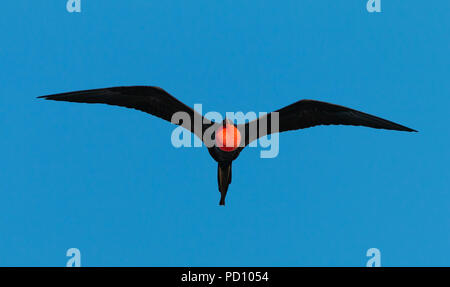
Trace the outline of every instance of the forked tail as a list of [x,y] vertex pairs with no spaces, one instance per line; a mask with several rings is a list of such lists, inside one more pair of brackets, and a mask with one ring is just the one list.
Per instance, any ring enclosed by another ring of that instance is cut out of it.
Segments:
[[218,183],[219,191],[221,194],[219,205],[225,205],[225,200],[229,184],[231,183],[232,167],[231,163],[225,163],[227,164],[219,163],[218,166]]

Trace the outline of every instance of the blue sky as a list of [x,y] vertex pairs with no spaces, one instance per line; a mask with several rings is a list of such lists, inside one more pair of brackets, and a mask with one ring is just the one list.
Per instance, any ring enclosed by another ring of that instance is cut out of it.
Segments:
[[[374,247],[381,251],[383,266],[450,266],[449,119],[450,92],[449,71],[449,1],[382,1],[382,13],[367,13],[365,0],[341,1],[316,0],[300,1],[82,1],[82,13],[66,12],[66,1],[35,1],[15,0],[2,3],[0,59],[0,126],[2,134],[0,142],[0,266],[66,266],[66,249],[76,247],[82,252],[82,266],[365,266],[367,249]],[[230,187],[225,208],[218,206],[216,164],[204,148],[176,149],[170,143],[171,124],[143,113],[116,107],[41,101],[36,96],[54,93],[119,85],[154,85],[162,87],[188,105],[202,104],[204,112],[271,111],[305,98],[326,101],[351,107],[395,121],[420,131],[416,134],[351,127],[318,127],[280,135],[280,154],[275,159],[261,159],[256,148],[245,150],[233,166],[233,181]]]

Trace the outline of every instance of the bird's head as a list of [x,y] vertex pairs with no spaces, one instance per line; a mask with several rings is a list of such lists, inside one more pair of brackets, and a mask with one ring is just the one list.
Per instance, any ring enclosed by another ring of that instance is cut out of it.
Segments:
[[225,119],[222,126],[220,126],[216,132],[215,138],[216,140],[216,146],[223,151],[229,152],[233,151],[238,148],[241,142],[241,135],[239,131],[233,123],[232,121]]

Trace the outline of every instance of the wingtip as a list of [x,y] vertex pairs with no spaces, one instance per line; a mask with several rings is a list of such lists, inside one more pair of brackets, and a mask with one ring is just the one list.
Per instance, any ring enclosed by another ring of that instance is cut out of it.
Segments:
[[406,127],[405,131],[412,132],[417,132],[419,131],[414,129],[408,128]]
[[41,96],[37,97],[37,99],[52,100],[58,100],[58,98],[54,96],[57,96],[55,95],[43,95],[45,96]]
[[399,131],[414,132],[418,132],[417,130],[410,128],[406,126],[401,125],[394,123],[396,126],[396,127],[392,129]]

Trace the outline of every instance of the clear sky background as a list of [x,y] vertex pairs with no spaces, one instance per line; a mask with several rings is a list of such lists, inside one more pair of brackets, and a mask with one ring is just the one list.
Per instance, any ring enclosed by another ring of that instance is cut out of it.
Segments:
[[[449,61],[450,1],[382,1],[382,13],[367,13],[365,0],[340,1],[322,0],[284,1],[94,1],[82,0],[82,13],[66,12],[66,1],[2,1],[0,60],[0,266],[65,266],[67,248],[80,248],[83,266],[365,266],[367,248],[380,248],[382,266],[450,266],[449,113],[450,102]],[[233,178],[225,207],[218,207],[217,167],[205,148],[177,149],[171,145],[170,136],[175,126],[144,113],[117,107],[43,101],[35,98],[46,94],[119,85],[158,85],[188,105],[203,103],[203,112],[269,112],[304,98],[332,102],[374,114],[418,130],[417,134],[341,126],[319,127],[281,134],[279,156],[273,159],[261,159],[257,148],[245,150],[233,165]]]

